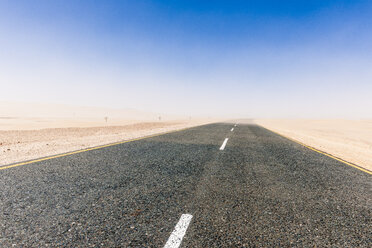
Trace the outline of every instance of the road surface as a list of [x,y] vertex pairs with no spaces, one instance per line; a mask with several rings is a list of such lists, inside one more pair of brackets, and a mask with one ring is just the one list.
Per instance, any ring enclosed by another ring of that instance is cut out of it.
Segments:
[[216,123],[149,138],[0,170],[0,247],[178,247],[234,247],[287,247],[291,246],[306,247],[372,247],[372,176],[364,172],[293,142],[254,124],[242,124]]

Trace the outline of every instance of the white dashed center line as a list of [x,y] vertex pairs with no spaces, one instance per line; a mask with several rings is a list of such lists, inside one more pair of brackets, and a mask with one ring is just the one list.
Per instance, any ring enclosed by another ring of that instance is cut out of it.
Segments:
[[175,228],[164,247],[165,248],[178,248],[181,244],[183,238],[190,223],[193,216],[189,214],[182,214],[179,221],[175,227]]
[[225,147],[228,140],[228,138],[225,138],[225,139],[221,147],[220,146],[220,150],[224,150]]
[[233,127],[231,130],[231,133],[234,129]]

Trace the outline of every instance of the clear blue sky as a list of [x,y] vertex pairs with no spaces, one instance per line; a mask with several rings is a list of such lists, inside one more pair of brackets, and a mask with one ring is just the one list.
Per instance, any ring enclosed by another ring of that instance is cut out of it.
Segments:
[[37,1],[1,0],[0,5],[0,100],[62,103],[119,108],[134,108],[158,112],[192,115],[247,117],[372,118],[372,1],[305,0],[209,1],[194,0],[174,1],[147,1],[143,0],[119,1],[76,1]]

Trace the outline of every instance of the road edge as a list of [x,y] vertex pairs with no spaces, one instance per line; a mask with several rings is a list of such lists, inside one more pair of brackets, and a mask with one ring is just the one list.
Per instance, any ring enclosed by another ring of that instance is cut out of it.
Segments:
[[368,174],[372,175],[372,171],[369,170],[364,168],[363,167],[347,161],[345,160],[328,153],[320,150],[311,146],[305,144],[301,142],[289,137],[277,132],[267,128],[263,126],[256,123],[256,125],[257,125],[265,129],[282,137],[296,143],[301,145],[309,149],[336,160],[343,163],[347,165],[355,168]]

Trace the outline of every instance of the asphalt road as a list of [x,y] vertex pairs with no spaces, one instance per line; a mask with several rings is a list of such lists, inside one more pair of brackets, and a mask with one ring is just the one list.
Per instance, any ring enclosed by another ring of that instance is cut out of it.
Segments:
[[[150,138],[11,168],[0,171],[0,247],[163,247],[173,234],[182,215],[186,214],[193,217],[184,228],[184,234],[181,247],[359,247],[372,247],[372,176],[366,173],[309,149],[253,124],[219,124],[202,126]],[[226,138],[228,139],[223,150],[219,149]]]

